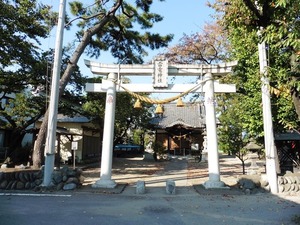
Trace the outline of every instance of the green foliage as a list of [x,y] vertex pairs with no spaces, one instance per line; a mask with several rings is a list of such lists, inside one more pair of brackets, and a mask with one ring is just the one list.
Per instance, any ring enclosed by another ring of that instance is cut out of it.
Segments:
[[[135,143],[140,143],[139,137],[137,137],[134,135],[140,135],[148,128],[149,124],[149,120],[151,119],[151,115],[149,111],[149,105],[144,105],[143,109],[134,109],[133,107],[135,99],[127,93],[117,93],[116,102],[115,118],[114,139],[114,143],[119,143],[128,142],[131,137],[128,137],[127,131],[130,129],[132,133],[133,132]],[[99,124],[103,127],[104,118],[105,110],[105,105],[106,93],[88,93],[86,100],[83,106],[84,111],[88,117],[92,118],[95,123]]]
[[50,28],[50,24],[48,20],[50,16],[50,8],[40,4],[38,6],[36,1],[23,0],[17,1],[5,0],[0,2],[1,11],[0,12],[0,37],[1,35],[0,49],[0,128],[10,130],[11,134],[11,138],[8,142],[8,146],[10,151],[20,147],[22,139],[27,132],[30,132],[30,126],[43,114],[45,106],[45,99],[39,96],[30,95],[30,91],[31,87],[36,88],[45,77],[41,75],[46,67],[45,61],[39,51],[39,39],[47,37]]
[[[299,42],[299,28],[298,24],[299,16],[299,1],[266,1],[236,0],[232,1],[228,4],[224,4],[224,0],[219,0],[212,6],[220,13],[218,18],[220,23],[226,27],[232,47],[232,57],[240,61],[234,73],[238,79],[234,80],[237,85],[238,92],[244,94],[244,98],[240,101],[244,126],[245,132],[254,137],[263,137],[261,98],[261,85],[258,61],[258,51],[257,44],[262,41],[267,41],[268,73],[268,77],[270,81],[270,92],[271,96],[273,121],[275,132],[280,132],[285,129],[298,128],[299,124],[296,111],[297,106],[289,94],[292,89],[299,84],[294,77],[299,71],[295,62],[297,58],[291,61],[291,57],[296,53],[299,45],[294,42]],[[256,34],[261,27],[263,29],[260,36]],[[281,23],[284,19],[285,23]],[[294,62],[294,68],[292,63],[290,62]]]
[[154,152],[156,155],[157,156],[160,158],[163,158],[163,156],[166,152],[166,150],[163,145],[163,144],[158,142],[154,142],[153,146],[152,147],[154,151]]
[[[86,82],[78,70],[77,63],[84,51],[91,57],[98,57],[104,51],[109,50],[118,61],[139,63],[143,62],[143,56],[147,55],[146,48],[155,49],[167,46],[173,36],[169,35],[163,36],[149,32],[155,23],[162,20],[161,16],[150,12],[151,1],[145,1],[141,0],[135,1],[135,5],[131,5],[122,0],[113,1],[95,1],[93,5],[86,6],[78,0],[70,3],[71,11],[76,18],[70,19],[65,17],[68,30],[76,20],[78,26],[73,45],[65,51],[64,59],[62,63],[62,73],[59,89],[60,102],[59,107],[59,112],[72,116],[81,112],[83,84]],[[39,47],[41,38],[47,38],[51,29],[57,22],[57,13],[51,11],[51,7],[40,4],[36,5],[38,1],[22,0],[17,1],[9,0],[0,1],[0,34],[1,38],[0,49],[0,100],[7,99],[10,93],[20,93],[41,87],[43,93],[36,96],[27,96],[25,102],[14,109],[15,113],[19,112],[20,118],[23,118],[21,106],[25,109],[31,109],[29,103],[34,100],[38,103],[32,107],[36,115],[28,121],[32,122],[44,114],[48,105],[48,95],[51,67],[53,60],[53,51],[43,53]],[[23,124],[22,120],[18,121],[18,115],[13,116],[1,108],[0,115],[5,117],[0,126],[8,126],[13,127],[17,124]],[[46,117],[38,137],[37,149],[33,152],[37,155],[43,155],[36,152],[41,150],[42,143],[44,139],[47,123]],[[19,127],[14,131],[27,132],[25,127]],[[141,31],[137,31],[141,27]]]
[[[102,51],[110,51],[113,57],[114,57],[119,61],[130,63],[143,63],[143,57],[148,55],[145,47],[152,49],[157,49],[162,47],[166,47],[168,43],[172,40],[173,35],[162,36],[156,33],[152,33],[147,30],[151,29],[154,25],[154,23],[159,22],[163,19],[160,15],[150,12],[150,7],[153,1],[135,1],[135,5],[125,1],[114,1],[116,7],[119,3],[119,13],[112,14],[107,23],[103,23],[100,30],[93,35],[90,39],[85,50],[86,54],[92,57],[99,57]],[[95,28],[99,25],[99,21],[104,20],[104,16],[110,14],[113,7],[109,8],[105,3],[98,2],[90,6],[84,6],[82,2],[75,1],[70,3],[72,13],[79,18],[83,18],[83,20],[79,19],[77,25],[80,29],[76,35],[81,41],[87,29]],[[140,32],[136,30],[140,28]]]
[[[75,20],[79,29],[75,35],[81,43],[77,46],[80,50],[74,52],[73,59],[78,60],[84,49],[85,53],[91,57],[99,57],[103,51],[109,51],[118,62],[127,63],[143,63],[143,57],[147,55],[146,48],[155,49],[166,46],[172,40],[173,35],[162,36],[156,33],[151,33],[149,30],[153,27],[155,23],[162,21],[162,16],[150,12],[151,1],[137,0],[139,1],[123,1],[117,0],[108,2],[96,1],[91,5],[84,5],[84,3],[77,1],[70,2],[71,13],[77,17],[71,20],[70,26]],[[129,95],[125,93],[118,93],[117,96],[115,120],[115,143],[122,143],[126,135],[128,129],[147,129],[149,119],[151,116],[146,105],[143,109],[138,111],[133,109],[134,99]],[[97,93],[88,93],[83,108],[87,114],[93,118],[95,122],[103,125],[104,112],[105,106],[105,95]]]
[[132,139],[133,143],[137,144],[141,144],[139,145],[143,144],[144,141],[143,140],[145,132],[145,130],[141,129],[136,129],[133,131],[133,135]]
[[[276,106],[271,109],[276,118],[275,125],[279,120],[282,127],[297,127],[297,124],[291,120],[298,122],[298,119],[295,117],[296,111],[300,117],[299,103],[300,99],[298,90],[300,90],[298,80],[300,73],[299,67],[300,31],[299,14],[300,2],[297,0],[267,0],[263,1],[243,0],[234,0],[229,3],[224,4],[225,0],[218,0],[212,5],[219,14],[218,18],[220,23],[225,27],[229,34],[230,41],[234,50],[234,58],[238,59],[240,64],[245,62],[245,60],[252,60],[248,57],[251,53],[257,60],[257,43],[264,41],[267,43],[268,49],[269,78],[271,83],[271,86],[279,90],[280,88],[282,93],[291,91],[292,95],[295,95],[294,102],[284,94],[282,95],[273,96],[272,104]],[[291,112],[293,119],[284,115],[282,107]],[[252,65],[253,70],[256,68],[257,77],[259,78],[257,63]],[[294,103],[294,109],[292,109],[291,103]],[[286,99],[284,104],[280,104],[284,102],[282,98]],[[248,78],[248,73],[243,75]],[[275,110],[280,107],[278,112]],[[260,30],[260,36],[257,35]]]
[[39,39],[47,37],[49,28],[46,22],[49,15],[49,8],[42,5],[36,6],[36,1],[20,0],[22,1],[13,1],[7,0],[0,2],[1,11],[0,14],[0,34],[1,38],[0,49],[0,92],[10,93],[22,90],[27,81],[32,78],[32,74],[30,74],[34,67],[39,64],[39,56],[38,49]]
[[218,99],[218,105],[217,109],[220,113],[219,120],[221,125],[218,129],[219,135],[218,135],[220,143],[220,149],[225,152],[231,154],[235,154],[241,150],[245,144],[247,140],[246,135],[243,135],[245,129],[243,121],[244,117],[243,116],[244,111],[240,107],[242,106],[239,103],[243,97],[242,95],[238,94],[222,94]]
[[[24,94],[15,94],[17,95],[13,98],[9,99],[5,105],[6,106],[2,108],[2,118],[0,118],[1,124],[7,125],[3,127],[6,127],[4,128],[14,129],[18,127],[24,127],[25,124],[28,125],[28,120],[37,115],[39,111],[36,109],[34,99],[29,97]],[[6,119],[12,123],[5,123]],[[16,120],[13,118],[18,117]]]
[[[243,162],[247,151],[244,147],[247,140],[253,138],[261,142],[264,136],[261,99],[261,76],[259,69],[258,43],[267,42],[268,74],[270,81],[270,87],[273,121],[275,132],[281,132],[286,129],[299,128],[299,122],[296,111],[299,107],[298,117],[300,114],[299,82],[300,72],[300,47],[300,19],[300,2],[296,0],[266,0],[262,1],[246,0],[216,0],[211,6],[218,12],[215,16],[219,25],[222,35],[215,31],[222,44],[218,46],[218,42],[210,42],[206,39],[200,38],[201,34],[183,37],[182,42],[166,53],[174,62],[189,63],[207,63],[223,61],[238,60],[233,76],[226,76],[219,79],[224,83],[234,83],[237,87],[237,94],[225,94],[217,96],[220,116],[219,141],[220,149],[226,152],[236,154]],[[214,60],[210,60],[211,47],[217,49]],[[296,101],[298,105],[292,99],[290,93],[296,93]],[[214,37],[213,32],[204,37]]]
[[[287,129],[295,128],[299,128],[299,120],[296,112],[297,106],[291,97],[290,91],[299,85],[298,79],[294,77],[299,77],[299,55],[295,56],[299,50],[299,1],[270,1],[234,0],[229,2],[221,0],[217,0],[213,6],[219,14],[217,17],[220,24],[226,28],[231,46],[231,57],[238,60],[238,65],[235,69],[233,76],[222,78],[225,82],[235,83],[237,86],[237,94],[231,96],[229,101],[224,102],[227,107],[222,109],[220,119],[222,125],[219,130],[220,143],[220,147],[228,151],[234,148],[234,154],[243,161],[248,151],[243,147],[250,138],[256,139],[259,143],[263,143],[264,136],[261,99],[261,76],[259,72],[258,55],[258,43],[264,41],[267,43],[268,77],[270,81],[270,89],[274,132],[281,132]],[[220,101],[224,100],[224,97],[220,97]],[[241,134],[247,135],[242,138]],[[258,37],[258,30],[260,30],[260,34]],[[299,101],[299,97],[295,102]]]
[[242,162],[243,172],[245,174],[245,160],[247,160],[247,155],[249,152],[249,150],[245,148],[250,136],[254,136],[254,134],[246,133],[246,131],[253,130],[246,126],[252,123],[256,123],[258,121],[243,121],[246,119],[251,118],[256,114],[247,116],[243,115],[247,112],[242,108],[244,104],[240,104],[245,96],[241,94],[222,94],[218,99],[218,111],[220,112],[220,116],[218,118],[220,122],[220,126],[218,128],[218,135],[219,149],[225,153],[231,155],[235,155]]
[[[218,137],[220,144],[219,146],[222,151],[226,153],[233,154],[240,151],[244,145],[242,136],[243,128],[242,118],[241,117],[238,103],[239,99],[236,97],[226,98],[226,96],[224,95],[222,103],[219,104],[219,107],[223,109],[220,116],[218,118],[221,124],[218,130],[219,134]],[[235,117],[233,118],[233,114]]]

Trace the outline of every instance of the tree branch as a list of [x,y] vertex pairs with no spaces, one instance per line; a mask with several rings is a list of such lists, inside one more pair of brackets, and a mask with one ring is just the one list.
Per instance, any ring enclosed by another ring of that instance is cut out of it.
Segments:
[[104,15],[104,13],[102,12],[100,12],[98,13],[88,17],[82,16],[77,17],[68,22],[65,26],[66,27],[70,26],[71,24],[72,23],[77,20],[81,19],[84,20],[88,20],[92,19],[101,15],[101,14]]
[[[101,15],[104,15],[104,12],[100,12],[98,13],[97,13],[88,17],[84,16],[80,16],[75,18],[68,22],[65,26],[66,27],[70,26],[70,24],[77,20],[81,19],[84,20],[88,20],[92,19]],[[123,0],[119,0],[112,8],[108,13],[107,15],[113,13],[121,6],[123,10],[122,2],[123,4]],[[100,0],[91,5],[87,7],[85,8],[87,8],[94,5],[98,2],[102,2],[102,5],[106,4],[109,0],[104,1]],[[126,13],[124,12],[123,12],[124,14]]]
[[260,24],[263,18],[263,15],[261,14],[259,10],[255,4],[253,4],[251,0],[243,0],[244,3],[249,10],[258,18],[258,21]]
[[133,13],[132,15],[127,13],[124,8],[123,5],[121,5],[122,13],[126,15],[127,17],[132,18],[133,17]]

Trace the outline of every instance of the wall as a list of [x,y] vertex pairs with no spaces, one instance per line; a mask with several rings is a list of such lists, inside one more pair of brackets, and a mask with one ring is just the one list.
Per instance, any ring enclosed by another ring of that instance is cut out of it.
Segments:
[[[99,131],[96,131],[94,124],[90,123],[63,122],[58,122],[56,126],[65,128],[70,134],[66,135],[61,133],[60,142],[60,154],[62,162],[67,162],[70,156],[73,160],[71,146],[73,141],[78,143],[78,148],[76,152],[75,150],[76,158],[77,162],[82,162],[83,160],[87,160],[90,156],[91,158],[96,157],[96,153],[101,151],[101,144],[100,135]],[[39,121],[36,125],[38,129],[40,125]],[[92,156],[90,152],[94,152]],[[85,141],[90,143],[84,143]],[[57,153],[57,148],[56,151]]]

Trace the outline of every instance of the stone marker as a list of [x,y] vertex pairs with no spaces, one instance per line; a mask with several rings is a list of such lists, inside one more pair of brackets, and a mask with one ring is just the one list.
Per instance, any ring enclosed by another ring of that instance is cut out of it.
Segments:
[[166,193],[169,194],[175,194],[176,190],[175,181],[168,179],[166,182]]
[[145,181],[139,180],[138,179],[136,186],[136,194],[145,194],[146,190],[145,192]]

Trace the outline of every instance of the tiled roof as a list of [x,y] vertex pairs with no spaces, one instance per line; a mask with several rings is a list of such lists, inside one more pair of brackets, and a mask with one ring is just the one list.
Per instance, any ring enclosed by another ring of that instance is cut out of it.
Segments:
[[300,140],[300,135],[299,131],[285,131],[287,132],[275,134],[275,139],[276,141],[289,140]]
[[[90,119],[86,118],[88,117],[80,116],[80,115],[72,117],[61,114],[57,114],[57,122],[64,123],[86,123],[90,122]],[[40,121],[44,120],[43,119],[43,117],[38,120]]]
[[177,125],[182,125],[186,127],[198,128],[202,128],[205,127],[205,117],[204,106],[199,104],[187,104],[186,103],[184,107],[177,107],[175,103],[171,103],[169,104],[165,104],[163,105],[163,109],[164,113],[160,116],[156,116],[156,117],[152,119],[151,123],[155,125],[159,128],[166,128],[171,127]]
[[72,117],[63,115],[62,114],[58,114],[57,117],[57,122],[76,123],[86,123],[90,122],[90,119],[86,118],[88,117],[80,116],[76,116]]

